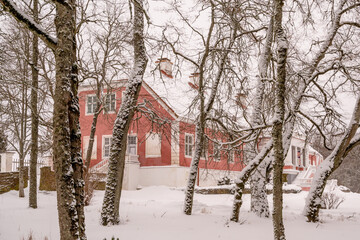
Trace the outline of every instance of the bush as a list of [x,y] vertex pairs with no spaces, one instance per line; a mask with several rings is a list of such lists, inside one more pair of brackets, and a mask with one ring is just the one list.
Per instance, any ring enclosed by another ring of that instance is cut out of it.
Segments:
[[344,198],[341,197],[336,194],[332,191],[328,191],[330,192],[324,192],[322,196],[321,201],[322,208],[327,209],[336,209],[338,208],[340,204],[344,202]]
[[232,183],[231,179],[226,176],[225,176],[220,179],[218,181],[217,185],[219,186],[226,185],[230,185]]

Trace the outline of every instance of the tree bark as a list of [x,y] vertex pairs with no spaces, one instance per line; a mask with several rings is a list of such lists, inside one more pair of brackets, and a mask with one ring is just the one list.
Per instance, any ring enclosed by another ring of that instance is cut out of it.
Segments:
[[[265,84],[264,80],[267,78],[267,74],[268,66],[270,61],[271,53],[271,49],[273,34],[273,19],[271,16],[269,23],[264,47],[258,64],[259,74],[257,81],[256,94],[254,101],[254,108],[251,121],[253,126],[258,126],[262,124],[262,108],[265,88]],[[266,191],[266,173],[269,161],[264,161],[266,162],[261,163],[253,173],[250,180],[251,184],[251,211],[260,217],[269,217],[270,214]],[[257,144],[254,142],[250,144],[250,159],[254,159],[257,153],[256,148]]]
[[134,2],[134,24],[133,29],[134,63],[131,75],[128,82],[124,95],[124,100],[118,113],[114,124],[109,163],[109,167],[104,198],[102,207],[101,218],[101,225],[115,224],[119,224],[119,209],[122,186],[125,164],[125,159],[127,140],[127,135],[130,124],[134,114],[135,108],[142,83],[144,74],[148,60],[147,60],[143,34],[144,28],[144,18],[143,1],[139,0]]
[[[24,196],[25,198],[24,187],[24,163],[26,154],[25,145],[26,138],[27,124],[27,81],[28,72],[27,63],[24,67],[24,75],[22,87],[21,112],[20,126],[19,157],[19,197],[23,198]],[[25,45],[27,45],[24,50],[26,55],[27,59],[29,59],[29,55],[28,42],[26,41]]]
[[[31,141],[30,164],[29,192],[29,207],[33,208],[37,208],[37,169],[38,147],[38,127],[39,123],[37,106],[38,104],[38,75],[39,77],[37,62],[38,64],[38,57],[39,53],[38,46],[38,36],[35,34],[33,34],[32,50],[32,78],[31,101]],[[38,0],[33,0],[33,13],[34,21],[38,23]]]
[[195,147],[190,167],[190,171],[187,186],[185,192],[184,210],[182,211],[187,215],[191,215],[192,211],[194,191],[195,191],[195,185],[198,171],[198,167],[200,159],[201,153],[204,147],[205,122],[207,117],[212,109],[218,91],[218,87],[223,74],[225,65],[228,58],[229,52],[235,41],[236,37],[236,28],[230,37],[230,40],[227,47],[222,54],[219,63],[219,68],[216,74],[209,98],[205,106],[204,72],[205,70],[205,64],[208,58],[210,50],[210,40],[212,36],[214,25],[215,12],[213,3],[211,3],[212,8],[211,18],[211,22],[207,38],[204,54],[202,57],[201,63],[199,67],[200,72],[199,75],[199,88],[198,92],[200,100],[200,112],[197,118],[195,133]]
[[248,163],[246,167],[241,171],[239,176],[237,180],[235,182],[235,187],[234,200],[231,217],[230,219],[231,221],[238,222],[238,221],[240,210],[242,203],[242,197],[244,188],[246,183],[250,177],[252,173],[264,160],[273,147],[273,140],[270,140],[266,145],[254,159]]
[[58,207],[58,211],[61,239],[86,239],[84,218],[84,204],[83,200],[84,196],[83,163],[80,152],[81,138],[79,123],[79,104],[77,94],[78,85],[76,49],[76,40],[75,36],[76,32],[76,8],[75,0],[68,1],[69,6],[65,6],[61,4],[56,4],[56,14],[55,23],[58,40],[57,46],[55,50],[56,70],[56,84],[54,100],[54,164],[56,176],[56,180]]
[[274,143],[273,150],[274,161],[273,192],[273,217],[274,239],[279,240],[286,240],[285,236],[282,213],[283,204],[282,185],[282,177],[284,162],[284,157],[283,138],[282,134],[285,111],[285,89],[286,75],[287,45],[287,41],[282,26],[282,14],[283,0],[274,0],[274,30],[276,38],[277,48],[277,74],[276,81],[275,104],[275,113],[272,132],[272,138]]

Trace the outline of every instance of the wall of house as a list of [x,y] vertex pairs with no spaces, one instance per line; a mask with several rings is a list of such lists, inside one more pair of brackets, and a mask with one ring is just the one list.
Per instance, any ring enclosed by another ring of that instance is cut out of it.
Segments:
[[[144,187],[148,186],[161,185],[173,187],[186,187],[189,174],[189,168],[180,166],[155,166],[153,167],[141,167],[138,172],[139,180],[139,185]],[[213,169],[207,169],[199,168],[199,175],[200,177],[198,183],[200,187],[216,186],[219,180],[225,176],[229,177],[229,178],[234,180],[237,178],[238,172],[236,171],[229,171]]]
[[13,157],[15,153],[13,152],[5,152],[0,154],[0,172],[11,172],[12,170],[12,165]]
[[[162,119],[167,119],[167,122],[162,124],[161,126],[152,123],[146,116],[145,112],[137,112],[134,117],[129,129],[129,135],[137,135],[137,153],[139,156],[138,160],[139,160],[141,166],[160,166],[171,165],[171,124],[174,118],[165,108],[164,104],[161,104],[154,93],[153,93],[151,88],[146,85],[141,88],[138,100],[138,103],[142,103],[147,102],[145,110],[152,109]],[[104,114],[103,112],[99,114],[96,132],[96,153],[91,161],[91,167],[100,162],[103,158],[103,146],[104,136],[110,137],[112,134],[113,125],[116,118],[116,113],[119,109],[121,104],[122,96],[125,87],[123,82],[119,82],[115,88],[116,100],[116,111]],[[95,91],[88,87],[82,87],[79,92],[80,114],[80,123],[83,141],[82,140],[83,157],[85,157],[84,146],[84,137],[86,139],[90,134],[91,125],[93,120],[93,114],[86,114],[86,99],[88,95],[94,95]],[[157,156],[146,156],[146,146],[148,134],[150,132],[159,133],[161,136],[161,154]]]
[[[243,156],[242,147],[238,147],[232,151],[230,153],[233,157],[233,162],[229,161],[229,155],[229,151],[225,150],[229,146],[224,145],[222,150],[220,152],[220,161],[214,161],[214,144],[211,142],[207,142],[207,149],[206,153],[205,158],[201,158],[199,164],[199,168],[204,169],[215,169],[222,170],[241,171],[244,166],[243,161]],[[195,125],[190,123],[180,122],[179,127],[180,131],[179,140],[180,141],[179,148],[179,165],[182,166],[189,167],[191,163],[192,157],[185,155],[185,135],[193,135],[193,143],[195,143]],[[206,129],[205,131],[207,135],[214,139],[216,139],[220,142],[226,142],[226,136],[221,135],[220,132],[216,132]]]

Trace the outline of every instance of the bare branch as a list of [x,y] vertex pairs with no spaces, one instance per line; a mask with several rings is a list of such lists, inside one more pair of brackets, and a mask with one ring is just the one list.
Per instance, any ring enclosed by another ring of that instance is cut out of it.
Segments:
[[56,47],[57,43],[57,39],[51,36],[38,24],[30,17],[22,11],[10,0],[0,0],[0,2],[4,7],[4,9],[10,13],[16,20],[24,24],[29,30],[35,34],[36,34],[45,42],[47,46],[54,50]]

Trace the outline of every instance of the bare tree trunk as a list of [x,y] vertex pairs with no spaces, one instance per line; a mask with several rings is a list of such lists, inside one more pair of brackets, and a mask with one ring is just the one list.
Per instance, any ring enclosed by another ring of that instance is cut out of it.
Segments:
[[54,101],[54,165],[56,174],[58,209],[60,232],[61,239],[86,239],[84,217],[84,199],[83,163],[80,152],[81,136],[79,124],[79,106],[77,94],[78,84],[76,50],[76,21],[75,23],[76,8],[75,0],[70,0],[63,4],[56,4],[57,10],[55,22],[58,41],[55,51],[56,67],[56,85]]
[[57,38],[54,38],[43,30],[37,23],[23,12],[11,0],[0,0],[5,10],[11,13],[15,19],[22,23],[30,30],[35,33],[54,51],[56,63],[56,83],[54,99],[54,108],[53,127],[54,131],[53,140],[53,148],[57,195],[57,203],[60,233],[61,240],[86,239],[85,230],[84,201],[83,161],[81,157],[81,135],[79,123],[80,111],[78,97],[78,71],[76,53],[76,0],[56,1],[56,13],[55,22]]
[[[22,87],[22,91],[21,110],[20,129],[19,156],[19,197],[23,198],[24,196],[25,198],[24,187],[24,162],[26,153],[25,152],[25,142],[26,138],[27,122],[27,77],[27,65],[25,65],[24,68],[24,77]],[[28,51],[28,49],[25,49],[25,55],[29,56]]]
[[[269,22],[265,44],[262,54],[261,54],[258,66],[259,72],[259,76],[257,80],[256,95],[254,101],[254,108],[252,116],[252,126],[258,126],[262,124],[262,107],[264,95],[265,88],[265,84],[264,80],[267,76],[267,72],[271,54],[271,49],[273,34],[273,18],[271,18]],[[266,188],[266,173],[269,162],[265,162],[261,163],[253,173],[251,179],[251,209],[254,213],[260,217],[270,217],[269,208],[267,199]],[[256,148],[257,144],[254,142],[250,144],[250,159],[255,158],[257,153]]]
[[319,212],[321,204],[321,197],[325,187],[327,180],[331,173],[337,169],[341,164],[344,158],[349,151],[348,149],[352,148],[354,144],[360,141],[359,136],[357,138],[353,138],[359,126],[360,116],[360,96],[359,94],[357,100],[350,123],[345,133],[340,141],[332,152],[319,167],[314,177],[311,188],[307,197],[305,206],[304,213],[307,218],[308,222],[315,222],[319,221]]
[[204,138],[205,118],[205,114],[202,112],[199,120],[198,121],[196,125],[196,130],[195,137],[196,141],[195,143],[195,147],[191,163],[189,176],[187,186],[185,193],[184,209],[184,213],[187,215],[191,215],[192,211],[193,202],[193,198],[194,194],[197,175],[198,171],[198,167],[201,154],[203,147]]
[[[32,78],[31,101],[31,141],[30,164],[29,192],[29,207],[33,208],[37,208],[37,169],[38,147],[38,127],[39,123],[37,106],[38,104],[38,65],[37,67],[39,53],[38,46],[38,37],[35,33],[33,36],[32,49],[33,47],[32,56]],[[33,13],[34,21],[38,22],[38,0],[33,0]]]
[[118,113],[114,124],[113,133],[109,163],[109,167],[106,186],[101,215],[101,221],[102,225],[115,224],[119,224],[119,209],[122,186],[125,163],[125,159],[127,139],[127,133],[134,114],[135,108],[142,83],[144,73],[146,68],[147,62],[146,52],[143,33],[144,29],[144,18],[143,1],[139,0],[134,2],[134,21],[133,32],[134,36],[133,40],[134,52],[134,63],[131,75],[128,82],[124,95],[124,100]]
[[240,173],[239,177],[238,178],[235,182],[235,186],[234,201],[232,210],[232,214],[230,220],[236,222],[238,221],[240,210],[242,203],[242,197],[245,184],[251,175],[254,170],[262,163],[268,154],[271,150],[273,146],[273,140],[270,140],[257,156],[250,162],[247,165]]
[[276,82],[275,105],[275,114],[273,123],[272,136],[274,144],[273,148],[274,154],[274,159],[273,194],[273,217],[274,239],[278,240],[282,240],[286,239],[285,236],[282,213],[283,204],[282,185],[282,177],[284,162],[284,157],[283,138],[282,134],[285,111],[285,89],[286,75],[287,45],[287,41],[282,26],[282,14],[283,0],[274,0],[274,30],[276,38],[277,48],[277,73]]
[[235,41],[236,37],[236,28],[230,37],[229,43],[227,47],[222,54],[219,64],[219,69],[216,75],[215,80],[213,84],[209,98],[205,106],[204,85],[204,73],[205,65],[207,58],[209,54],[210,45],[210,41],[214,25],[214,20],[215,16],[214,11],[214,6],[212,2],[212,8],[211,23],[207,39],[205,51],[199,68],[200,72],[199,81],[199,85],[200,111],[197,120],[195,132],[196,136],[195,144],[195,148],[192,159],[191,163],[189,176],[186,191],[185,189],[184,213],[187,215],[191,215],[192,211],[194,191],[195,191],[195,185],[198,171],[198,167],[200,159],[201,153],[204,147],[204,140],[205,122],[206,118],[209,114],[212,109],[215,98],[217,94],[219,84],[224,71],[225,64],[227,60],[229,52]]

